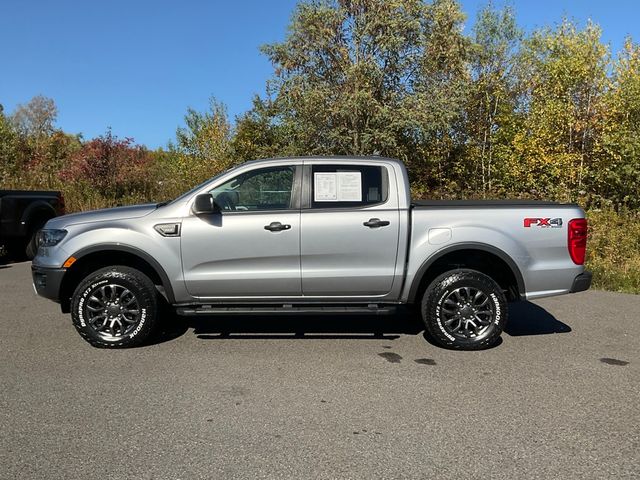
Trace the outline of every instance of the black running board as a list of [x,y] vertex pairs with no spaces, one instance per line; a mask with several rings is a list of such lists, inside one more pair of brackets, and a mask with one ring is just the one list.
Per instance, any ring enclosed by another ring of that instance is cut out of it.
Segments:
[[371,304],[367,305],[334,306],[296,305],[285,304],[286,305],[253,306],[222,306],[218,305],[180,306],[175,309],[179,315],[189,316],[200,315],[250,315],[273,314],[309,315],[350,314],[387,315],[392,314],[396,312],[396,306]]

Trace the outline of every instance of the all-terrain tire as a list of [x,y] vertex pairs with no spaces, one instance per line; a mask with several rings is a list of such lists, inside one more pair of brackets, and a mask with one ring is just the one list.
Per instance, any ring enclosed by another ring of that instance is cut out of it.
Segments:
[[421,304],[421,315],[429,337],[443,347],[462,350],[478,350],[490,347],[498,340],[507,322],[507,300],[500,286],[490,277],[480,272],[469,269],[456,269],[444,273],[433,280],[424,293]]
[[141,345],[152,336],[158,321],[158,294],[152,281],[142,272],[126,266],[113,266],[98,270],[88,275],[77,287],[72,297],[71,310],[72,321],[79,334],[89,343],[95,347],[114,348],[127,348]]

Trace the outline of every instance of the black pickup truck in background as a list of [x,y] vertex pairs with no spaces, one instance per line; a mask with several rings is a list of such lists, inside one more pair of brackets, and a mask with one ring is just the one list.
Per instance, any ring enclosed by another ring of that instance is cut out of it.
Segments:
[[5,247],[10,256],[33,258],[37,251],[37,233],[50,218],[65,214],[64,198],[61,192],[53,191],[38,191],[0,190],[0,245]]

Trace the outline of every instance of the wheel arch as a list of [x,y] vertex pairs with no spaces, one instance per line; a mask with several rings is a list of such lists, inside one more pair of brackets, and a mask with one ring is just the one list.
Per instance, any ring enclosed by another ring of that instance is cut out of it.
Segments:
[[414,303],[419,300],[421,296],[433,279],[444,272],[458,268],[470,268],[488,275],[496,281],[507,293],[508,300],[519,300],[525,298],[525,284],[521,271],[512,258],[504,251],[494,246],[478,242],[467,242],[450,246],[440,250],[425,261],[418,270],[409,288],[408,303]]
[[170,280],[163,267],[152,256],[140,249],[128,245],[116,244],[102,244],[84,248],[72,255],[76,260],[67,270],[60,287],[60,300],[63,313],[68,313],[70,306],[70,298],[77,286],[88,274],[101,268],[116,265],[124,265],[139,270],[150,278],[156,286],[162,287],[160,292],[170,304],[175,303],[175,297]]
[[21,215],[20,224],[24,226],[24,231],[27,235],[31,230],[35,221],[43,219],[47,220],[56,217],[56,211],[50,204],[44,201],[36,201],[28,206]]

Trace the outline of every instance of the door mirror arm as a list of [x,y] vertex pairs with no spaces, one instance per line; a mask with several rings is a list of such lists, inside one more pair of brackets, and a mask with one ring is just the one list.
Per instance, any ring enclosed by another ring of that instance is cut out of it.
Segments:
[[221,213],[221,209],[213,197],[210,193],[204,193],[196,196],[192,208],[192,212],[196,215],[204,215],[208,214]]

